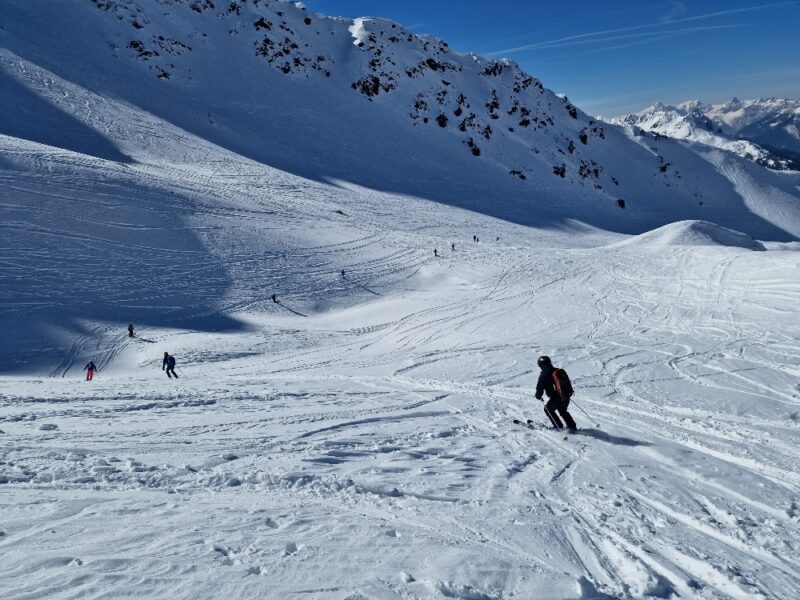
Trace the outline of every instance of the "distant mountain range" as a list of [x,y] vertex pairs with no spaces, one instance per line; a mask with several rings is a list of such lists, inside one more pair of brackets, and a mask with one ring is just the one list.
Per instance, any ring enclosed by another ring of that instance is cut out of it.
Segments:
[[734,98],[728,102],[712,105],[695,100],[675,105],[656,104],[637,113],[608,119],[609,123],[634,126],[673,138],[687,140],[726,150],[770,168],[778,170],[800,170],[800,100],[775,98],[751,100],[741,100]]

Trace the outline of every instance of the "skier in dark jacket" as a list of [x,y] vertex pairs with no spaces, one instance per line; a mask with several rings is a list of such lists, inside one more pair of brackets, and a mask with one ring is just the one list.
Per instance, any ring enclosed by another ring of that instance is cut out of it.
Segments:
[[173,376],[177,379],[178,377],[174,370],[175,368],[175,358],[167,352],[164,352],[164,357],[162,363],[162,371],[165,370],[169,378]]
[[91,381],[93,378],[94,372],[97,370],[95,365],[93,361],[90,360],[88,364],[86,365],[84,369],[87,373],[86,378],[87,381]]
[[577,430],[576,424],[568,411],[570,397],[562,398],[557,392],[553,375],[555,368],[548,356],[540,356],[537,363],[541,370],[537,384],[535,398],[542,401],[543,392],[547,394],[548,400],[544,407],[544,411],[555,428],[562,429],[564,426],[558,415],[560,414],[569,431],[573,432]]
[[134,336],[134,327],[132,323],[131,322],[128,326],[128,332],[129,338],[133,338]]

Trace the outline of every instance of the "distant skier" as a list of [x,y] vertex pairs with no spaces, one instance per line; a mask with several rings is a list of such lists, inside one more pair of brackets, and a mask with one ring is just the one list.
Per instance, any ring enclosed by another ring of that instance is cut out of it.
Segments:
[[273,303],[277,303],[278,301],[275,293],[273,293],[271,297],[271,299]]
[[166,373],[170,379],[173,375],[177,379],[178,377],[174,370],[176,362],[174,356],[170,355],[168,352],[164,352],[164,357],[162,363],[162,371],[166,370]]
[[129,322],[128,328],[128,332],[129,338],[133,338],[134,336],[134,327],[131,322],[130,324]]
[[564,370],[555,368],[548,356],[540,356],[537,363],[541,370],[537,384],[535,398],[542,401],[543,392],[547,394],[548,400],[544,407],[545,413],[555,428],[562,429],[564,425],[559,418],[558,413],[563,418],[569,431],[574,433],[577,429],[576,424],[568,411],[570,399],[573,394],[572,386]]
[[451,251],[455,252],[455,243],[451,243]]
[[345,270],[346,269],[342,269],[341,271],[341,275],[343,279],[344,278],[346,277]]
[[434,256],[437,257],[438,257],[438,251],[435,247],[434,249]]
[[92,381],[94,373],[97,370],[96,366],[93,361],[90,360],[88,364],[86,365],[84,369],[87,373],[86,377],[86,381]]
[[477,238],[474,234],[473,237],[473,242],[477,242]]

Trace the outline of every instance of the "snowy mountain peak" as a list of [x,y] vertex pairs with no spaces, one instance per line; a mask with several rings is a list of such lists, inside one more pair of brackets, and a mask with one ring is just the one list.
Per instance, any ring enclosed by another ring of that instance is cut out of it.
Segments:
[[689,112],[698,111],[702,111],[707,107],[702,101],[695,99],[678,104],[674,109],[681,110]]
[[774,98],[753,100],[741,100],[735,97],[728,101],[715,105],[705,104],[698,100],[687,101],[673,106],[658,103],[635,114],[609,119],[613,124],[632,125],[673,138],[687,140],[729,151],[773,169],[782,170],[800,170],[800,138],[797,134],[800,110],[800,100]]
[[729,109],[731,109],[735,107],[741,106],[742,102],[740,99],[735,96],[734,96],[727,102],[723,104]]

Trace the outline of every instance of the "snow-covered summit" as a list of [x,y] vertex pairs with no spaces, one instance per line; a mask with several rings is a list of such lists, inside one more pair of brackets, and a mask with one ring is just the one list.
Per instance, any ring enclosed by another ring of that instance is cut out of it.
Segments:
[[741,100],[735,97],[724,103],[713,105],[694,100],[672,105],[657,103],[637,113],[609,119],[614,124],[634,126],[673,138],[687,140],[726,150],[773,169],[800,170],[800,135],[797,130],[800,123],[800,100],[775,98],[751,100]]
[[710,117],[718,119],[736,130],[740,130],[766,118],[780,118],[800,114],[800,100],[771,97],[747,100],[741,100],[735,97],[728,101],[715,105],[708,105],[705,110]]

